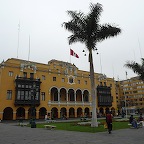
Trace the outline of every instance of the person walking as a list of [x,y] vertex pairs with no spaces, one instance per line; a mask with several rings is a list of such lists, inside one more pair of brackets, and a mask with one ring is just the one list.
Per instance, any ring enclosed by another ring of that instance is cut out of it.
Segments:
[[109,134],[111,134],[112,128],[112,115],[110,111],[106,114],[106,121],[108,129]]

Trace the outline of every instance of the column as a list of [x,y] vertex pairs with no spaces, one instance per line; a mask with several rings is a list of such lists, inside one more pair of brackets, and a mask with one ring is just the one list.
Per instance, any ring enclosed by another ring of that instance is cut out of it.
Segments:
[[75,102],[76,104],[76,93],[74,91],[74,96]]
[[83,99],[84,94],[82,94],[82,104],[84,102]]
[[28,119],[28,111],[25,111],[25,119]]
[[36,110],[36,119],[39,119],[39,111]]
[[76,119],[77,117],[77,110],[74,111],[75,117]]
[[3,112],[0,112],[0,120],[3,120]]
[[16,112],[13,112],[13,120],[16,120]]
[[82,116],[84,117],[85,116],[84,109],[82,109]]
[[67,118],[69,118],[69,111],[67,109]]
[[58,102],[60,102],[60,90],[58,88]]
[[66,96],[66,100],[68,103],[68,92]]
[[62,111],[58,110],[58,118],[61,118],[61,112]]

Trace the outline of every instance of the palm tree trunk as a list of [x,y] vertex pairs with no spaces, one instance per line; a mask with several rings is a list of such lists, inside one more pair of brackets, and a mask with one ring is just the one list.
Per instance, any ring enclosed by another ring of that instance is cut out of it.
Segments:
[[89,51],[89,55],[90,69],[90,74],[91,86],[91,90],[92,104],[92,120],[91,127],[97,127],[98,126],[97,119],[96,109],[96,105],[97,101],[96,103],[96,97],[97,93],[95,85],[94,70],[93,62],[92,51],[92,50]]

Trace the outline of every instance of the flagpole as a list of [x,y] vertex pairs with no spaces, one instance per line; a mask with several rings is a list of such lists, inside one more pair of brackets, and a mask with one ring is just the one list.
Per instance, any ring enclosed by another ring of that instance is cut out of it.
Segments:
[[102,68],[101,57],[101,53],[100,56],[100,61],[101,73],[102,75]]
[[29,37],[29,51],[28,56],[28,60],[29,62],[30,54],[30,34]]
[[71,62],[71,46],[70,49],[69,53],[70,51],[70,64]]
[[20,22],[19,20],[18,29],[18,39],[17,52],[17,57],[18,59],[18,54],[19,46],[19,42],[20,30]]

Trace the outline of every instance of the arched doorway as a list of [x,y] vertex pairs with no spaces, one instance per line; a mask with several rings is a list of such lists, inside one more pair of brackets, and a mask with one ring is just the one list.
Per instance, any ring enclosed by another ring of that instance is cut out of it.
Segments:
[[67,112],[66,108],[62,107],[64,108],[61,108],[60,113],[61,118],[64,118],[66,116],[67,118]]
[[62,88],[61,90],[60,88],[60,101],[66,101],[66,89]]
[[58,118],[58,109],[55,107],[54,106],[51,110],[51,115],[52,119],[57,118]]
[[106,114],[110,111],[108,107],[105,109],[105,112]]
[[39,109],[39,119],[44,119],[46,114],[47,114],[47,112],[46,108],[43,107]]
[[74,118],[75,116],[75,112],[74,108],[71,107],[69,110],[69,118]]
[[68,100],[71,101],[75,101],[74,94],[74,90],[73,89],[69,89],[68,94]]
[[90,112],[89,108],[85,108],[84,113],[85,118],[86,117],[90,117]]
[[19,118],[25,119],[25,109],[23,107],[19,107],[16,112],[16,119],[21,119]]
[[82,108],[78,108],[77,111],[77,117],[81,117],[82,113]]
[[83,98],[84,102],[89,102],[89,93],[86,89],[83,93]]
[[34,107],[30,107],[28,110],[28,119],[36,118],[36,109]]
[[81,90],[77,90],[76,93],[76,101],[78,102],[82,102],[82,94]]
[[13,120],[13,109],[10,107],[8,107],[4,109],[3,118],[3,120]]
[[58,101],[58,89],[54,87],[51,89],[51,101]]

